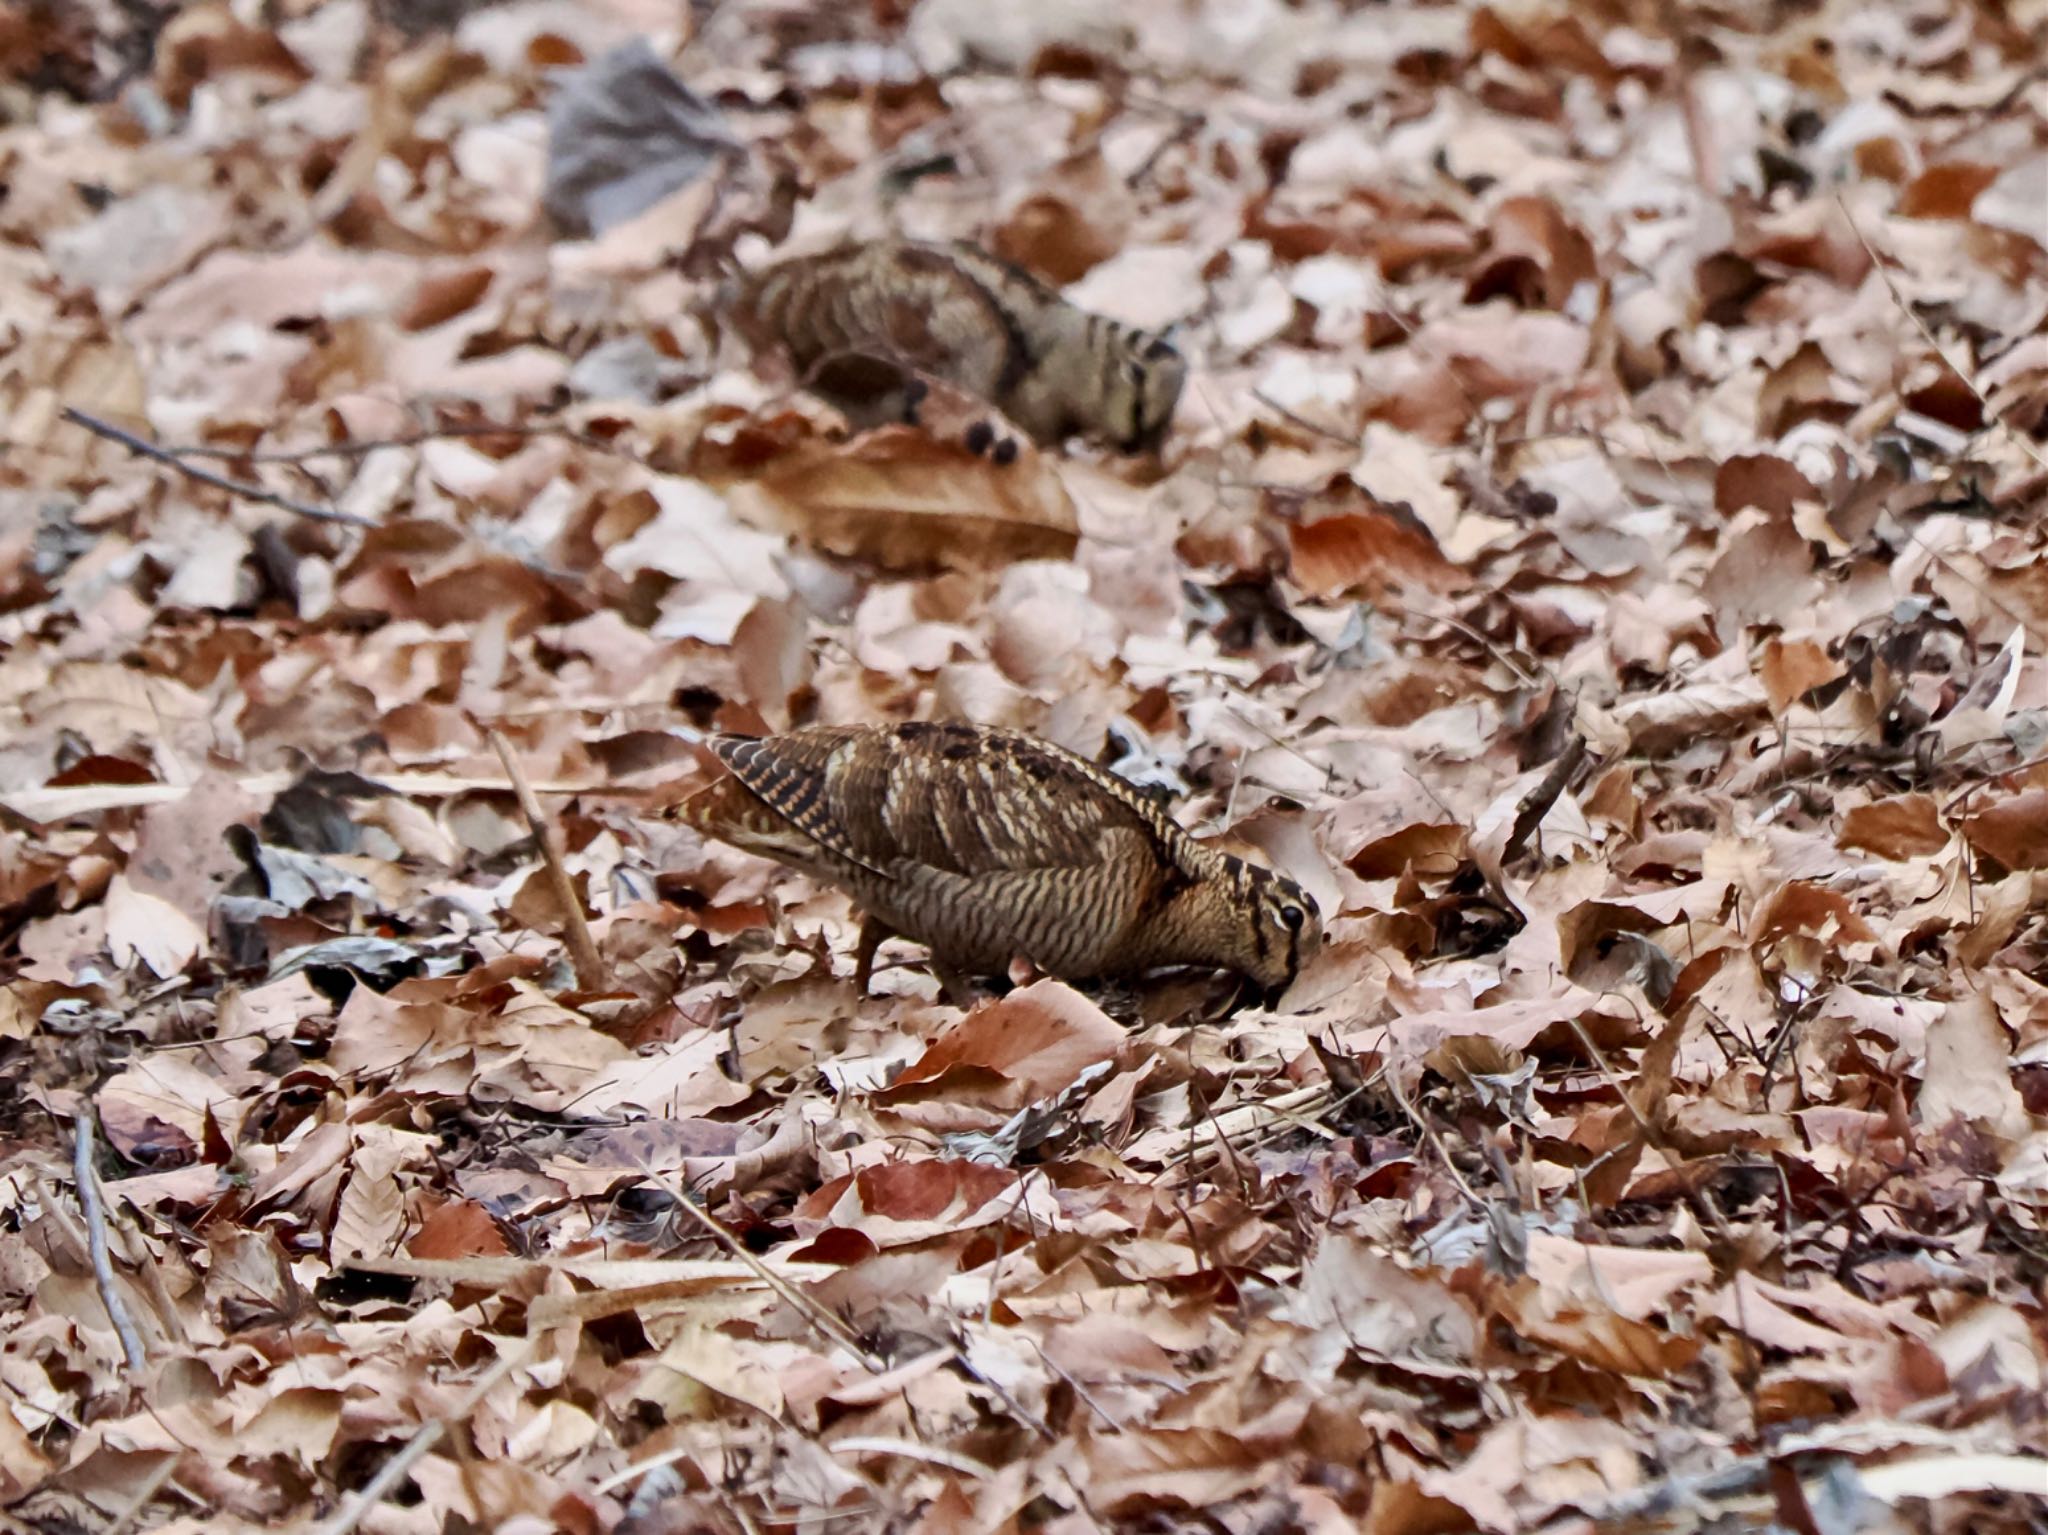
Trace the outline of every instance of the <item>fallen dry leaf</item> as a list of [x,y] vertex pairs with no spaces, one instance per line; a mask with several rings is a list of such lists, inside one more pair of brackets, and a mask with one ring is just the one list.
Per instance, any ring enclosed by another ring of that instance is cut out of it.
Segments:
[[935,441],[920,430],[885,426],[835,448],[820,444],[766,465],[731,493],[739,513],[757,526],[791,534],[834,554],[895,572],[987,567],[1016,560],[1071,557],[1079,534],[1074,508],[1059,478],[1031,445],[1013,438],[1015,458],[1001,464],[958,441]]
[[1937,805],[1929,795],[1913,794],[1890,797],[1848,809],[1844,814],[1836,843],[1845,849],[1865,850],[1887,859],[1897,860],[1935,855],[1948,845],[1949,835],[1941,823]]

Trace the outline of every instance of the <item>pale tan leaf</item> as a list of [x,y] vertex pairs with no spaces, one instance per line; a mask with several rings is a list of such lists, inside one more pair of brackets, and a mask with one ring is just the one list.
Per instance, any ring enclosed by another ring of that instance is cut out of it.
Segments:
[[937,441],[911,428],[884,427],[837,447],[815,446],[766,467],[751,483],[732,490],[734,507],[750,522],[794,535],[834,553],[897,571],[976,567],[1022,559],[1070,557],[1079,531],[1074,508],[1059,478],[1029,443],[1017,438],[1015,461],[999,464],[956,441]]

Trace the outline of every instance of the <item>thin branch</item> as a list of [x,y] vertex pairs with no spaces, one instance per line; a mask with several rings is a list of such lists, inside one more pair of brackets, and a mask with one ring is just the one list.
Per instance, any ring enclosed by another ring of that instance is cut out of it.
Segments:
[[593,992],[602,989],[606,973],[585,917],[581,900],[563,864],[559,834],[546,817],[522,771],[507,739],[494,727],[486,732],[511,782],[519,804],[537,843],[564,917],[564,935],[580,991]]
[[[1573,1014],[1567,1020],[1598,1069],[1636,1123],[1644,1143],[1662,1150],[1667,1146],[1660,1128],[1630,1094],[1603,1051],[1579,1017]],[[1681,1181],[1682,1195],[1703,1225],[1712,1227],[1725,1245],[1732,1249],[1735,1239],[1724,1217],[1699,1191]],[[1668,1029],[1681,1026],[1676,1019],[1666,1023]]]
[[1042,1363],[1073,1390],[1077,1398],[1095,1414],[1112,1433],[1127,1433],[1127,1426],[1100,1404],[1072,1374],[1047,1353],[1042,1345],[1035,1340],[1029,1340]]
[[67,405],[61,409],[62,418],[122,447],[139,456],[161,463],[186,477],[244,499],[269,505],[311,520],[374,529],[375,523],[356,514],[317,506],[285,496],[250,482],[234,479],[194,465],[173,452],[92,415]]
[[609,456],[635,459],[633,454],[586,431],[558,423],[500,424],[484,422],[427,427],[387,438],[347,439],[306,448],[288,449],[245,449],[206,444],[167,445],[164,450],[182,459],[201,459],[300,466],[316,459],[359,459],[386,449],[409,449],[437,441],[495,437],[558,438]]
[[119,1338],[130,1374],[139,1374],[147,1365],[147,1356],[139,1332],[118,1285],[110,1256],[106,1212],[94,1165],[93,1108],[81,1105],[74,1117],[73,1167],[78,1196],[86,1219],[89,1250],[96,1283],[111,1322]]
[[1482,632],[1453,615],[1438,613],[1390,599],[1379,599],[1377,606],[1444,626],[1485,650],[1491,658],[1499,663],[1524,687],[1535,687],[1546,680],[1555,688],[1559,685],[1555,674],[1539,661],[1540,676],[1525,669],[1503,648]]
[[1549,772],[1519,802],[1510,833],[1501,855],[1502,865],[1517,856],[1577,771],[1587,753],[1587,741],[1583,734],[1575,733]]
[[424,1421],[409,1440],[387,1460],[360,1491],[354,1502],[318,1527],[314,1535],[351,1535],[366,1515],[394,1489],[415,1463],[434,1448],[447,1433],[449,1423],[467,1419],[491,1390],[527,1361],[533,1347],[530,1339],[511,1347],[470,1389],[450,1413]]
[[2021,628],[2032,642],[2048,646],[2048,633],[2004,602],[1984,584],[1959,567],[1944,553],[1925,540],[1916,529],[1907,525],[1896,511],[1886,508],[1880,515],[1895,527],[1903,540],[1916,546],[1935,563],[1982,599],[1986,605]]
[[1864,233],[1841,195],[1837,193],[1836,202],[1845,220],[1870,259],[1894,301],[1941,360],[1978,401],[1987,419],[2005,431],[2024,453],[2044,469],[2048,469],[2048,457],[1996,410],[1971,375],[1952,357],[1927,323],[1907,302],[1879,253]]
[[707,1211],[671,1177],[656,1175],[656,1179],[682,1210],[701,1225],[807,1321],[819,1333],[848,1352],[870,1372],[879,1374],[887,1369],[887,1362],[865,1348],[842,1320],[764,1264],[730,1229]]
[[1362,446],[1362,439],[1314,422],[1259,390],[1254,390],[1252,396],[1257,403],[1271,410],[1291,424],[1310,434],[1355,450]]
[[1161,1173],[1160,1186],[1171,1188],[1221,1156],[1218,1141],[1255,1138],[1279,1125],[1286,1130],[1303,1127],[1298,1115],[1313,1107],[1320,1112],[1332,1095],[1327,1084],[1317,1084],[1289,1091],[1262,1102],[1246,1103],[1218,1115],[1212,1112],[1204,1121],[1190,1127],[1187,1148],[1179,1165]]
[[1454,1182],[1475,1207],[1484,1212],[1488,1207],[1488,1201],[1479,1194],[1450,1157],[1448,1151],[1434,1126],[1422,1116],[1399,1086],[1397,1073],[1389,1068],[1384,1074],[1384,1079],[1398,1106],[1423,1135]]

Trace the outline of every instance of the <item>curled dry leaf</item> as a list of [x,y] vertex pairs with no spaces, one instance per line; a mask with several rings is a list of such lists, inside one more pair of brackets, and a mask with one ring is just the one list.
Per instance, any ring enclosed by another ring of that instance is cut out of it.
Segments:
[[878,1101],[899,1104],[933,1091],[957,1098],[963,1084],[945,1087],[947,1077],[958,1072],[970,1083],[975,1073],[994,1073],[1008,1085],[991,1099],[1008,1110],[1061,1091],[1088,1067],[1112,1059],[1126,1042],[1125,1033],[1102,1010],[1061,981],[1043,980],[972,1013],[933,1042],[922,1057],[904,1071]]
[[1625,701],[1612,710],[1612,718],[1626,731],[1631,748],[1657,756],[1680,749],[1695,741],[1733,735],[1761,722],[1769,713],[1769,701],[1760,683],[1748,680],[1735,683],[1706,682],[1664,693]]
[[962,438],[940,440],[910,427],[884,427],[837,446],[814,441],[761,467],[750,481],[730,491],[734,511],[756,526],[788,534],[834,554],[897,572],[979,568],[1024,559],[1071,558],[1079,539],[1075,508],[1051,463],[1027,442],[1014,437],[1014,458],[1004,462],[972,450]]

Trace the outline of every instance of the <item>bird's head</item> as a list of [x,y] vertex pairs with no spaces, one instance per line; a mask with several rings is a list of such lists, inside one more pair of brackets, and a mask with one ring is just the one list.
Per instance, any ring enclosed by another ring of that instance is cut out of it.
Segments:
[[1266,1006],[1274,1005],[1321,946],[1322,926],[1316,904],[1299,884],[1285,876],[1232,857],[1227,878],[1232,887],[1234,916],[1227,942],[1231,954],[1221,962],[1262,989]]

